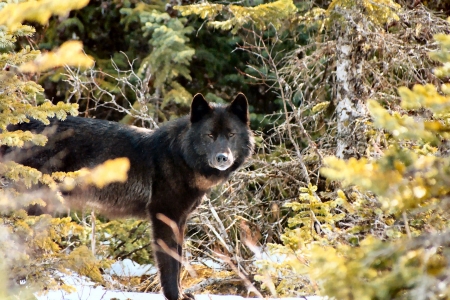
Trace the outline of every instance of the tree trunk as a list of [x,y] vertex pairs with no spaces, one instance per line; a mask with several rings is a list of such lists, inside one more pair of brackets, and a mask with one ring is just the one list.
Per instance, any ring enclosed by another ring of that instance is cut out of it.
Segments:
[[362,78],[362,73],[365,56],[361,46],[363,45],[365,40],[364,31],[360,28],[360,24],[364,21],[360,14],[354,11],[339,9],[339,14],[344,16],[346,20],[345,24],[341,22],[337,32],[338,36],[336,46],[336,56],[337,60],[336,69],[336,79],[337,83],[335,100],[337,120],[337,141],[336,156],[342,159],[346,159],[352,157],[359,157],[364,154],[367,144],[365,133],[365,127],[364,119],[368,118],[368,111],[366,107],[367,89],[364,85]]

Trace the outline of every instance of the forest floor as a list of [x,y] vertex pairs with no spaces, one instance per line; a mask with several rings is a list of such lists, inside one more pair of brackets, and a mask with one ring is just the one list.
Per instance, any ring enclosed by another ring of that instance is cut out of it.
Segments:
[[[152,285],[151,282],[155,280],[157,273],[156,267],[149,265],[140,265],[128,259],[114,263],[105,273],[103,277],[108,282],[107,287],[94,282],[88,278],[77,274],[73,272],[69,275],[60,273],[56,275],[66,284],[74,288],[76,290],[70,293],[62,290],[53,290],[45,294],[40,295],[36,295],[37,300],[108,300],[112,299],[117,300],[166,300],[161,293],[147,292],[130,292],[130,285]],[[242,300],[246,298],[254,298],[254,294],[248,294],[243,283],[239,280],[224,275],[224,271],[219,270],[214,264],[210,266],[203,265],[203,268],[195,268],[199,278],[195,280],[188,275],[184,277],[183,284],[191,287],[186,290],[189,290],[196,286],[196,281],[203,282],[207,279],[211,279],[213,274],[215,275],[214,283],[207,288],[199,289],[198,293],[194,292],[196,300]],[[290,298],[283,298],[283,300],[291,300],[295,299],[310,300],[320,300],[324,298],[316,296],[306,296],[308,297]],[[279,298],[265,298],[274,300]]]

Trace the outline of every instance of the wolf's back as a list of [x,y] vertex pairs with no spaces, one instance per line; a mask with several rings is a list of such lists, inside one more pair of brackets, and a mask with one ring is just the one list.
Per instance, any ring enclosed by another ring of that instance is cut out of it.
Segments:
[[112,183],[100,190],[94,187],[79,187],[67,192],[66,196],[73,207],[83,207],[87,201],[101,212],[109,216],[146,216],[145,208],[151,198],[152,180],[154,172],[151,145],[152,132],[147,130],[139,130],[135,128],[108,121],[75,117],[69,117],[63,121],[51,119],[51,125],[45,125],[38,121],[33,120],[28,123],[24,123],[8,127],[10,131],[19,130],[42,134],[48,137],[48,141],[45,146],[38,146],[27,143],[23,148],[7,147],[2,148],[3,154],[1,160],[6,161],[11,160],[37,169],[44,173],[50,173],[58,171],[67,172],[77,171],[82,168],[92,168],[103,163],[107,160],[126,156],[130,162],[130,168],[128,172],[128,179],[126,183]]
[[44,147],[32,145],[31,143],[27,143],[23,149],[8,147],[3,150],[5,160],[13,160],[17,162],[40,170],[46,173],[57,171],[63,171],[67,172],[77,170],[83,167],[93,167],[109,159],[120,157],[127,157],[131,160],[136,160],[141,153],[136,153],[136,147],[143,138],[150,138],[151,134],[149,131],[133,129],[114,122],[92,119],[76,117],[69,117],[63,121],[55,119],[50,120],[50,125],[45,125],[39,121],[33,120],[28,123],[24,123],[8,127],[9,131],[19,130],[42,134],[48,137],[48,142]]

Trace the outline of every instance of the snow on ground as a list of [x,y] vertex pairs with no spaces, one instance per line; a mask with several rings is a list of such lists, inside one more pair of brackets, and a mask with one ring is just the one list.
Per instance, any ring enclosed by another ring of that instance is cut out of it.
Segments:
[[112,264],[110,269],[106,270],[106,273],[112,275],[130,277],[157,274],[157,268],[152,265],[141,265],[129,259],[125,259],[122,261],[118,261]]
[[[117,291],[107,291],[98,287],[97,288],[87,287],[83,287],[83,288],[74,293],[70,294],[60,291],[52,291],[44,296],[37,296],[38,300],[109,300],[112,298],[115,300],[166,300],[162,294],[148,293],[125,292]],[[248,299],[240,296],[226,295],[216,295],[203,294],[199,295],[195,295],[196,300],[243,300]],[[295,298],[267,299],[270,300],[324,300],[324,298],[316,296],[309,296],[307,297]]]
[[[119,292],[94,289],[83,289],[85,290],[68,295],[61,292],[58,293],[54,291],[44,296],[38,297],[39,300],[109,300],[112,298],[115,300],[166,300],[162,294],[146,293]],[[196,300],[243,300],[248,299],[240,296],[224,295],[215,295],[204,294],[200,295],[195,295]],[[309,297],[293,298],[271,299],[269,300],[323,300],[323,298],[316,296],[307,296]]]
[[[117,300],[166,300],[162,294],[129,292],[106,290],[103,286],[98,286],[88,278],[74,273],[70,275],[59,273],[56,275],[62,278],[65,283],[74,287],[77,292],[70,293],[60,290],[53,290],[44,295],[36,295],[38,300],[108,300],[112,299]],[[106,272],[105,276],[124,276],[128,277],[155,274],[157,271],[156,267],[149,265],[140,265],[133,261],[127,259],[114,263]],[[224,295],[216,295],[202,294],[200,295],[195,295],[196,300],[245,300],[242,296]],[[316,296],[310,296],[298,298],[283,298],[278,300],[324,300],[324,298]],[[221,266],[213,261],[209,263],[215,267]]]

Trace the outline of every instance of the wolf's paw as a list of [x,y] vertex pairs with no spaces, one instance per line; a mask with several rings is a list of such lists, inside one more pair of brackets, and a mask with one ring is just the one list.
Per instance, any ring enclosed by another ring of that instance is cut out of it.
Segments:
[[195,300],[195,296],[193,294],[189,293],[181,293],[179,297],[179,300]]

